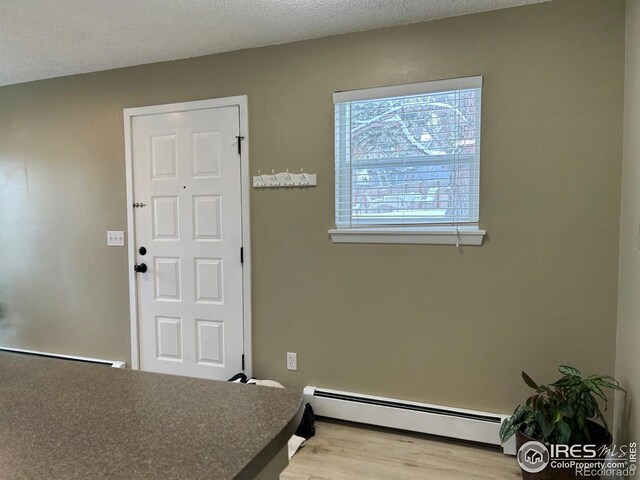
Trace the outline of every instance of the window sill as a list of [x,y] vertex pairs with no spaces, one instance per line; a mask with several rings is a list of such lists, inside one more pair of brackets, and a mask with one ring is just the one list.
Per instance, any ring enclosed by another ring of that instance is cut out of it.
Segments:
[[393,228],[345,228],[328,230],[333,243],[364,243],[387,244],[417,244],[450,245],[480,246],[487,231],[474,227],[461,227],[457,229],[450,227],[417,227],[413,228],[401,227]]

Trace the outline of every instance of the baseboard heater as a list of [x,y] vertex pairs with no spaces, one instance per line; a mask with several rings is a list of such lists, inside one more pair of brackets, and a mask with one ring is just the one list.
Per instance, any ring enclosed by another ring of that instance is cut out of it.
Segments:
[[0,346],[0,351],[19,354],[62,359],[80,362],[99,364],[116,368],[126,368],[126,362],[113,360],[107,360],[95,358],[69,355],[45,352],[11,347],[4,347]]
[[514,437],[504,445],[500,443],[499,432],[502,421],[509,416],[401,400],[326,389],[308,385],[304,390],[305,403],[310,403],[316,415],[336,419],[415,432],[430,434],[502,447],[505,454],[515,455],[515,442]]

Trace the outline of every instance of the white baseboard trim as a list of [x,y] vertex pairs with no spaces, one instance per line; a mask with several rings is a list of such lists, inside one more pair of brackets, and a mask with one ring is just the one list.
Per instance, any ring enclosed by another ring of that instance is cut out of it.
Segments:
[[61,354],[32,350],[10,347],[0,346],[0,351],[46,357],[53,358],[57,358],[82,362],[108,365],[114,368],[126,368],[126,362],[113,360],[108,360],[96,358]]
[[501,446],[505,454],[516,455],[515,436],[503,445],[499,438],[499,431],[502,421],[509,416],[505,415],[421,403],[341,391],[325,389],[308,385],[304,390],[305,403],[310,403],[316,415],[336,419],[452,438],[498,446]]

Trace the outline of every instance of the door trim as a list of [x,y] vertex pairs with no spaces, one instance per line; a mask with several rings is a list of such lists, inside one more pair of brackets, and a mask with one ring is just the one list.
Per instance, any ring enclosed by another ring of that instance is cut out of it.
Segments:
[[135,273],[133,269],[136,257],[135,244],[133,178],[132,121],[134,117],[141,116],[235,106],[239,107],[239,135],[243,138],[240,158],[241,166],[241,184],[242,234],[243,262],[242,266],[243,280],[243,344],[245,367],[244,371],[248,376],[252,376],[252,349],[251,320],[252,314],[251,296],[251,251],[250,218],[250,180],[249,155],[248,99],[246,95],[223,98],[130,108],[123,109],[126,178],[127,224],[128,274],[130,307],[131,369],[139,370],[139,341],[137,293]]

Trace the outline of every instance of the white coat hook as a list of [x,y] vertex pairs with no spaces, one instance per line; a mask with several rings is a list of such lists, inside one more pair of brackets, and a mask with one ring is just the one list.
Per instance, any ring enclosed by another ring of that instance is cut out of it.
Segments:
[[286,171],[277,173],[272,168],[271,175],[263,175],[259,169],[258,171],[258,175],[253,177],[253,188],[281,188],[285,187],[290,188],[302,187],[304,188],[317,186],[317,175],[305,173],[303,169],[300,169],[301,174],[291,174],[288,168]]

